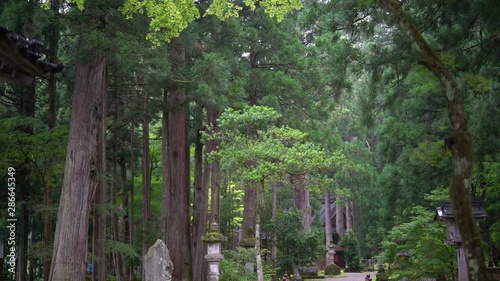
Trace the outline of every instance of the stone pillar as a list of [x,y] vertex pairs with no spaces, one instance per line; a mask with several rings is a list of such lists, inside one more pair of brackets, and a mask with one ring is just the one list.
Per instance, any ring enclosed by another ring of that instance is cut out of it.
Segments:
[[209,232],[202,238],[203,242],[207,243],[207,255],[204,256],[209,265],[209,272],[208,281],[218,281],[220,274],[220,262],[223,258],[223,255],[221,253],[221,244],[224,240],[224,236],[219,232],[219,228],[216,222],[211,223]]
[[172,279],[173,264],[170,258],[168,248],[162,240],[158,239],[153,246],[150,247],[147,253],[143,258],[143,262],[145,277],[146,281],[171,281]]

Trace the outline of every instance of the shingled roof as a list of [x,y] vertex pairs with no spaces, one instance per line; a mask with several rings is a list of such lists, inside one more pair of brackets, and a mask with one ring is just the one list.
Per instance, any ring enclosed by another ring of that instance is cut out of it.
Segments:
[[13,32],[4,27],[0,26],[0,80],[10,83],[14,83],[23,85],[27,85],[31,84],[36,76],[42,76],[48,73],[55,73],[60,72],[63,68],[63,64],[52,63],[42,59],[43,55],[42,49],[43,47],[43,42],[33,39],[28,39]]

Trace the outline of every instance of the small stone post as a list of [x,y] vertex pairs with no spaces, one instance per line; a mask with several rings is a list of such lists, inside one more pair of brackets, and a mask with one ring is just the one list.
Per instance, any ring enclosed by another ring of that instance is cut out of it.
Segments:
[[204,256],[209,265],[209,272],[208,281],[218,281],[220,274],[220,267],[219,269],[220,262],[223,258],[223,255],[221,253],[221,244],[224,240],[224,236],[219,232],[219,228],[218,223],[214,222],[210,224],[210,228],[209,232],[202,238],[203,242],[207,243],[207,255]]

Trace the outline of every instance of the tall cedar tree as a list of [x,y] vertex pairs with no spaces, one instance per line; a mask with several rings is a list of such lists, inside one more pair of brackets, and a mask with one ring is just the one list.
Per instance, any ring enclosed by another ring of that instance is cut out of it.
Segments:
[[[96,54],[87,61],[78,61],[76,71],[76,81],[73,101],[72,112],[63,186],[59,208],[54,243],[50,276],[49,281],[72,281],[85,279],[88,247],[88,231],[90,216],[90,208],[97,184],[98,176],[96,159],[97,153],[97,138],[99,123],[102,118],[102,105],[107,92],[106,73],[107,58],[102,54]],[[80,49],[88,49],[92,47],[82,38],[79,45]]]
[[387,11],[414,43],[420,53],[420,63],[427,67],[438,79],[443,87],[448,107],[448,113],[453,134],[446,141],[447,148],[451,151],[453,170],[449,187],[449,193],[457,225],[461,234],[468,264],[469,280],[474,281],[487,280],[486,266],[479,233],[479,229],[473,215],[471,205],[471,187],[473,160],[473,152],[472,139],[468,130],[467,117],[464,109],[463,94],[458,84],[452,74],[427,42],[408,16],[403,10],[400,2],[393,0],[377,0],[378,5]]
[[[168,99],[170,108],[168,116],[168,128],[169,162],[170,174],[169,172],[170,186],[167,208],[168,208],[167,221],[167,246],[172,255],[172,260],[174,268],[172,276],[174,281],[190,280],[191,276],[191,245],[190,199],[190,173],[189,150],[187,135],[187,122],[185,106],[186,102],[186,95],[182,85],[173,85],[168,91]],[[185,50],[180,39],[172,40],[171,59],[174,65],[182,66],[185,62]]]

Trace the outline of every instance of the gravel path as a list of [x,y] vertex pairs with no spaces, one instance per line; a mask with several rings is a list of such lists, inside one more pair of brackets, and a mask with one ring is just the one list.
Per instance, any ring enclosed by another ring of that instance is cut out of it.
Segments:
[[376,272],[365,272],[361,273],[346,273],[346,276],[341,277],[329,278],[323,280],[332,281],[364,281],[366,276],[366,275],[370,274],[372,278],[375,276]]

